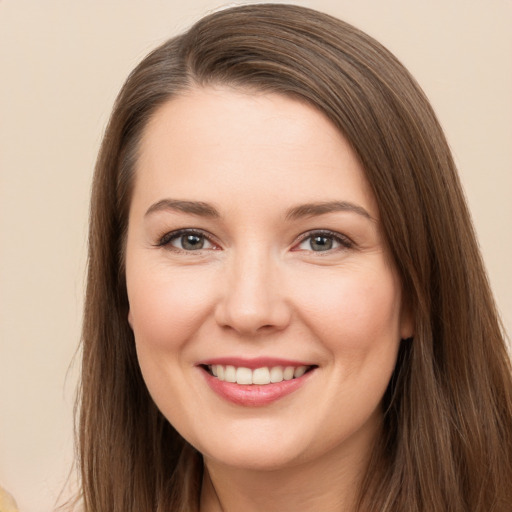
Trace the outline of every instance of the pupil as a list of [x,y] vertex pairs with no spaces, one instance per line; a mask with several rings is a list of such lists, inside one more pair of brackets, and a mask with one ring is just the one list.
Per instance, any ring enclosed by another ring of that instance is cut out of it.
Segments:
[[313,238],[312,237],[310,244],[312,249],[316,251],[323,251],[331,249],[333,244],[332,239],[324,236],[317,236]]
[[183,235],[181,240],[183,248],[187,250],[197,250],[202,248],[204,244],[204,238],[198,235]]

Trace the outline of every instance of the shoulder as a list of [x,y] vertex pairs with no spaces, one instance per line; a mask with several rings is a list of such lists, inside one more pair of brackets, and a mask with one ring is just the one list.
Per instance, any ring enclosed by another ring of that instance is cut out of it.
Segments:
[[16,503],[11,495],[0,486],[0,512],[18,512],[18,509]]

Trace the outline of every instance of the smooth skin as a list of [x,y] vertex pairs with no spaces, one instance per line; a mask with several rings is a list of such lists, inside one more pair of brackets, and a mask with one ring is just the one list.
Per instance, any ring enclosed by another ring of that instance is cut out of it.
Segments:
[[[357,489],[382,422],[381,402],[395,365],[400,339],[412,336],[411,318],[402,302],[401,285],[382,236],[377,205],[362,168],[350,145],[325,116],[309,105],[284,96],[222,87],[196,88],[174,98],[161,107],[148,124],[141,143],[129,219],[126,253],[126,276],[130,306],[129,321],[134,331],[139,363],[151,396],[166,418],[204,457],[206,468],[201,497],[201,512],[351,511]],[[274,357],[308,362],[316,366],[302,386],[289,395],[262,407],[248,407],[226,401],[206,384],[205,371],[197,362],[221,357]]]

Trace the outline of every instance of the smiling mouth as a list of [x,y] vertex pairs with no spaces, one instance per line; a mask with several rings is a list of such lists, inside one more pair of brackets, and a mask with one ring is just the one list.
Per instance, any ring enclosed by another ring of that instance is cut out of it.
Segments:
[[201,365],[211,376],[215,377],[220,381],[234,383],[241,385],[267,385],[297,379],[314,369],[315,365],[260,367],[261,368],[252,369],[245,367],[237,367],[230,365],[213,364],[211,365]]

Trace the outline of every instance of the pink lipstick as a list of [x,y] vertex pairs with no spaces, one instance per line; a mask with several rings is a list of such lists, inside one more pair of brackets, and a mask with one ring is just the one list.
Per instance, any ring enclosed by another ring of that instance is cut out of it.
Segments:
[[286,396],[300,388],[310,377],[317,366],[306,362],[293,360],[273,358],[259,358],[251,359],[231,358],[217,358],[202,361],[196,366],[200,367],[207,383],[213,391],[223,398],[238,405],[249,406],[262,406],[267,405]]

